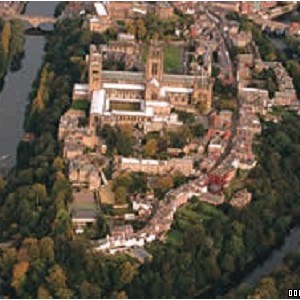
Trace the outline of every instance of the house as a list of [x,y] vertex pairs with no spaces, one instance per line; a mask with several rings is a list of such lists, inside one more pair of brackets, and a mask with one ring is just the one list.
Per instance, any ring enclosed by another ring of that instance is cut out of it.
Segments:
[[170,173],[170,172],[175,173],[173,172],[179,171],[183,173],[184,175],[189,176],[194,172],[193,161],[190,157],[180,158],[173,158],[169,160],[163,160],[145,159],[129,158],[121,157],[120,162],[120,170],[124,170],[134,172],[141,172],[149,174],[154,174],[154,175]]
[[85,226],[90,226],[96,222],[97,213],[97,209],[95,197],[94,193],[90,191],[85,190],[78,192],[73,192],[72,197],[73,199],[70,205],[70,211],[73,225],[76,233],[83,233]]

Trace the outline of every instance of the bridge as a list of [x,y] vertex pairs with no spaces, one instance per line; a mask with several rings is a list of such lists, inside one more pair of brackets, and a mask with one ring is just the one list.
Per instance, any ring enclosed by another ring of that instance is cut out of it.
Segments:
[[32,16],[28,15],[18,14],[19,15],[15,15],[5,16],[4,19],[7,20],[18,20],[29,23],[32,27],[37,28],[42,24],[54,24],[59,19],[49,16]]

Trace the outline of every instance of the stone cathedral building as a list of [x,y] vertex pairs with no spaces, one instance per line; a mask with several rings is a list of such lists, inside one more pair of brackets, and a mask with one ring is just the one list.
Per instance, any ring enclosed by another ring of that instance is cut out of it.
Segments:
[[74,100],[79,99],[88,99],[91,101],[90,116],[90,126],[109,124],[113,125],[128,123],[139,126],[146,131],[159,130],[165,127],[175,127],[182,124],[177,119],[177,115],[171,112],[172,107],[179,110],[194,110],[200,109],[205,112],[209,112],[211,108],[212,90],[212,86],[211,79],[208,74],[201,73],[194,75],[177,75],[164,73],[164,57],[163,44],[158,41],[151,41],[149,48],[145,72],[112,71],[102,70],[102,54],[101,49],[91,44],[88,58],[89,80],[88,84],[75,84],[73,94]]

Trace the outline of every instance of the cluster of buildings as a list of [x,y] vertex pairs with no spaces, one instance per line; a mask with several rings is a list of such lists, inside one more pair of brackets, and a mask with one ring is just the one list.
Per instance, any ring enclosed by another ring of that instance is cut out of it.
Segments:
[[158,131],[165,127],[170,128],[175,128],[182,125],[178,120],[177,115],[170,110],[173,108],[184,110],[195,109],[200,105],[207,111],[211,110],[212,84],[209,74],[181,75],[168,74],[164,73],[164,54],[162,42],[152,41],[149,47],[148,55],[145,72],[113,71],[107,71],[102,69],[102,52],[95,45],[91,45],[88,59],[89,65],[89,83],[81,85],[77,84],[73,94],[75,98],[83,98],[88,99],[91,103],[91,107],[89,119],[89,124],[91,129],[106,124],[114,125],[121,124],[129,124],[138,126],[146,131]]
[[[185,204],[193,196],[197,196],[202,201],[214,205],[219,205],[225,202],[225,196],[222,190],[224,185],[229,184],[236,172],[236,168],[223,165],[212,173],[210,171],[218,158],[222,155],[219,151],[212,156],[208,155],[203,158],[207,166],[211,161],[210,169],[206,169],[207,173],[200,172],[194,174],[195,179],[190,180],[189,182],[169,191],[165,196],[163,200],[159,201],[157,206],[154,208],[152,199],[137,197],[131,199],[133,210],[138,212],[139,216],[146,216],[149,218],[146,224],[142,229],[135,232],[130,229],[130,225],[126,225],[117,229],[123,233],[118,235],[113,234],[114,230],[104,239],[98,242],[94,249],[108,252],[112,254],[117,252],[130,251],[136,247],[142,247],[148,243],[157,239],[164,240],[168,231],[170,230],[174,216],[178,208]],[[216,132],[229,131],[232,129],[232,113],[228,111],[224,111],[220,113],[212,113],[210,117],[210,125],[215,127]],[[134,160],[135,168],[130,171],[142,171],[148,173],[157,172],[157,167],[149,166],[150,162],[157,164],[159,163],[153,160],[145,161],[145,166],[142,166],[142,160]],[[169,162],[178,161],[178,170],[185,173],[186,177],[191,174],[185,172],[184,160],[188,165],[187,171],[193,169],[192,159],[188,158],[172,159]],[[223,177],[223,181],[218,182],[219,177]],[[125,159],[126,162],[132,159]]]
[[[297,106],[297,97],[292,78],[289,75],[281,62],[265,62],[261,60],[256,45],[252,42],[250,53],[242,54],[238,54],[238,70],[237,74],[238,78],[238,88],[240,97],[245,100],[244,103],[248,110],[251,109],[252,111],[264,115],[274,106],[283,106],[290,107]],[[271,96],[267,86],[267,81],[270,79],[265,76],[258,81],[253,74],[263,74],[261,73],[269,74],[268,70],[273,73],[276,86],[276,90],[274,91],[274,95]],[[254,85],[257,87],[252,87]]]
[[292,106],[296,104],[297,102],[297,97],[292,78],[289,75],[286,70],[280,62],[267,62],[269,63],[265,63],[267,68],[271,68],[274,72],[276,77],[277,91],[276,91],[274,96],[271,100],[271,104],[275,106]]
[[[225,110],[219,112],[211,111],[212,101],[211,57],[214,51],[218,51],[219,64],[221,68],[221,78],[225,77],[233,84],[233,65],[229,57],[228,49],[214,15],[206,12],[198,15],[191,29],[195,40],[195,48],[191,55],[193,60],[202,60],[202,64],[195,62],[195,69],[186,57],[184,74],[169,74],[164,71],[164,44],[158,41],[152,41],[148,44],[146,65],[144,69],[133,71],[141,57],[140,45],[136,43],[132,35],[120,34],[116,41],[111,41],[106,45],[91,45],[86,59],[88,66],[88,83],[75,83],[73,91],[73,101],[86,101],[89,105],[88,117],[84,111],[70,110],[61,118],[58,137],[63,144],[63,155],[68,164],[69,178],[73,188],[72,218],[78,233],[82,232],[84,224],[93,224],[96,219],[99,200],[97,190],[107,182],[102,170],[108,161],[102,156],[105,147],[97,136],[97,130],[107,124],[112,126],[128,124],[145,133],[154,131],[175,130],[183,125],[175,111],[181,110],[199,115],[200,107],[208,122],[208,129],[203,139],[194,140],[182,149],[168,149],[167,153],[174,157],[165,160],[145,159],[138,157],[118,157],[116,167],[117,171],[145,173],[150,176],[160,176],[179,171],[191,180],[167,192],[161,202],[146,194],[130,194],[131,209],[121,218],[126,225],[111,226],[110,235],[94,243],[94,250],[111,253],[124,252],[138,258],[141,262],[150,257],[143,247],[154,240],[164,240],[171,227],[176,211],[195,195],[199,200],[216,206],[228,201],[233,207],[242,208],[251,201],[252,195],[245,189],[234,190],[229,200],[225,190],[237,176],[237,170],[251,170],[257,163],[252,147],[255,136],[261,133],[262,128],[258,115],[266,115],[272,106],[294,106],[297,101],[292,81],[281,63],[262,63],[250,32],[239,31],[239,25],[232,22],[227,31],[231,45],[241,50],[237,56],[238,64],[237,73],[238,99],[238,118],[233,112]],[[180,2],[155,4],[131,2],[94,3],[95,15],[89,18],[90,30],[99,31],[103,30],[103,23],[109,26],[118,20],[125,20],[136,14],[154,13],[162,19],[171,18],[175,9],[186,15],[199,8],[192,2]],[[250,87],[254,79],[252,73],[271,68],[276,76],[277,88],[271,100],[267,88]],[[244,2],[232,4],[238,7],[238,11],[261,10],[269,8],[271,4],[259,4],[259,9]],[[125,61],[125,71],[106,70],[105,63],[120,60]],[[135,232],[131,224],[132,220],[145,221],[145,226]],[[222,4],[214,4],[216,8],[231,4],[229,2]],[[121,219],[115,215],[112,219]],[[209,26],[210,20],[214,25]]]
[[[101,144],[96,134],[96,132],[89,128],[80,124],[80,120],[85,120],[85,111],[70,109],[61,117],[58,135],[59,140],[63,145],[63,157],[68,163],[68,173],[70,182],[74,188],[86,188],[93,191],[100,187],[101,179],[101,166],[103,162],[103,158],[101,154]],[[92,149],[94,153],[89,153]]]
[[26,7],[26,2],[5,1],[4,1],[3,0],[0,4],[0,16],[8,16],[21,14],[25,9]]
[[[232,124],[232,118],[233,114],[232,111],[224,110],[219,112],[212,112],[209,116],[209,128],[205,136],[205,141],[207,144],[207,155],[208,161],[215,161],[215,157],[221,155],[225,150],[227,143],[231,136]],[[202,166],[207,170],[206,162],[202,162]]]
[[223,2],[219,1],[215,1],[212,5],[218,8],[247,15],[257,13],[262,13],[274,8],[278,5],[278,1],[227,1]]
[[233,29],[230,33],[230,37],[233,45],[238,48],[246,48],[246,46],[250,44],[252,40],[252,32],[250,31],[244,31],[234,32]]
[[89,16],[88,21],[90,30],[96,32],[103,32],[109,28],[117,23],[117,21],[125,21],[131,19],[135,17],[143,16],[147,14],[153,14],[157,16],[160,20],[166,20],[172,18],[174,14],[174,7],[169,1],[153,2],[125,1],[106,1],[100,2],[94,2],[94,8],[93,12]]
[[176,158],[172,158],[168,160],[141,159],[134,158],[130,158],[120,157],[120,170],[131,172],[141,172],[152,175],[159,175],[175,173],[177,170],[181,173],[186,176],[191,176],[195,172],[194,167],[194,160],[190,157]]
[[[74,223],[78,225],[77,231],[82,232],[82,223],[93,218],[90,210],[86,211],[84,202],[80,208],[80,195],[74,193],[84,192],[86,197],[95,200],[100,187],[107,182],[102,170],[107,163],[107,159],[102,156],[105,146],[96,134],[98,128],[106,124],[113,125],[129,124],[137,127],[145,132],[166,129],[176,129],[183,124],[178,118],[177,114],[173,113],[173,109],[190,110],[197,110],[198,105],[204,106],[206,112],[211,109],[212,82],[208,73],[196,72],[192,75],[183,75],[168,74],[164,72],[164,51],[163,44],[157,41],[152,41],[149,46],[145,72],[131,71],[111,71],[103,69],[103,59],[111,60],[113,56],[125,55],[121,58],[134,56],[136,48],[135,42],[130,36],[126,35],[111,43],[99,46],[91,45],[89,54],[87,58],[88,68],[88,83],[75,83],[73,90],[73,107],[77,107],[76,102],[84,102],[89,109],[88,117],[85,110],[70,109],[61,117],[58,135],[60,141],[63,145],[63,156],[67,163],[69,180],[73,187],[76,210],[71,206]],[[141,172],[157,176],[171,172],[179,171],[187,176],[194,175],[194,161],[191,157],[173,158],[166,160],[151,160],[121,157],[118,166],[118,170]],[[134,204],[137,213],[147,215],[150,211],[145,203]]]
[[134,35],[130,34],[120,33],[117,36],[117,40],[110,40],[107,45],[101,45],[101,51],[103,59],[103,64],[110,64],[115,61],[118,62],[123,62],[125,70],[130,70],[139,66],[141,54],[141,49],[140,44],[136,43]]
[[[237,76],[239,104],[239,118],[234,121],[234,114],[229,111],[213,112],[208,116],[209,128],[204,139],[206,146],[206,155],[201,159],[200,170],[195,178],[175,189],[170,190],[155,209],[147,202],[140,205],[135,203],[136,210],[145,205],[145,211],[151,211],[151,217],[145,226],[137,232],[130,231],[129,235],[124,234],[116,236],[110,235],[100,242],[97,249],[113,253],[143,246],[147,243],[157,239],[163,240],[171,227],[175,212],[193,196],[197,196],[200,200],[213,205],[219,205],[225,202],[225,189],[237,177],[237,170],[250,170],[257,164],[252,148],[253,142],[256,135],[261,133],[262,127],[258,115],[266,115],[272,106],[296,106],[297,102],[296,95],[292,81],[283,66],[279,63],[262,62],[257,53],[257,47],[253,44],[251,34],[237,30],[231,37],[233,44],[239,48],[249,47],[249,52],[238,54],[238,72]],[[261,67],[266,68],[272,68],[278,84],[278,88],[271,100],[267,89],[248,87],[251,82],[253,70]],[[241,209],[251,201],[252,195],[244,188],[233,192],[229,200],[229,204]],[[147,163],[136,159],[133,163],[139,171],[148,169]],[[124,227],[124,232],[129,229]],[[154,167],[150,167],[151,173]]]

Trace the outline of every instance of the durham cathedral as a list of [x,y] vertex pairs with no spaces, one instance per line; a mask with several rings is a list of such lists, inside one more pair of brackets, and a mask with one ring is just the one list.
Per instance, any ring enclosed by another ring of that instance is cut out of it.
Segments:
[[90,46],[90,52],[87,59],[88,65],[88,84],[75,84],[73,94],[74,100],[81,99],[88,99],[91,101],[90,112],[90,126],[109,124],[113,125],[127,123],[138,126],[146,131],[160,130],[165,127],[176,127],[182,124],[177,117],[176,110],[183,110],[194,112],[208,113],[211,109],[212,89],[212,84],[210,76],[200,68],[193,75],[177,74],[168,74],[164,73],[164,53],[163,43],[158,41],[151,41],[149,46],[145,72],[121,71],[115,71],[103,70],[102,66],[103,60],[103,54],[100,47],[93,45]]

